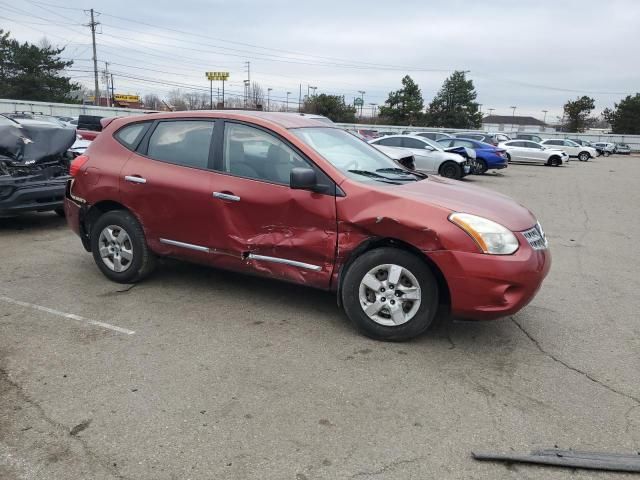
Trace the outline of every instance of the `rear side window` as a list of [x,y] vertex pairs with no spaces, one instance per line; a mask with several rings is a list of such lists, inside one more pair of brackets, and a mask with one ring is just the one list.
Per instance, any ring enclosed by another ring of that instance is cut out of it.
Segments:
[[189,167],[202,168],[208,168],[209,153],[213,132],[214,122],[210,121],[185,120],[183,121],[168,121],[160,122],[149,139],[147,155],[154,159]]
[[423,132],[416,134],[423,137],[428,138],[432,140],[436,140],[438,134],[433,132]]
[[448,148],[452,146],[453,140],[444,138],[439,140],[438,141],[438,142],[442,147],[447,148]]
[[454,141],[454,146],[459,147],[465,147],[473,149],[474,148],[474,144],[471,142],[467,140],[461,139]]
[[114,136],[121,144],[131,150],[135,150],[140,140],[144,135],[150,124],[150,122],[142,122],[125,126],[116,132]]

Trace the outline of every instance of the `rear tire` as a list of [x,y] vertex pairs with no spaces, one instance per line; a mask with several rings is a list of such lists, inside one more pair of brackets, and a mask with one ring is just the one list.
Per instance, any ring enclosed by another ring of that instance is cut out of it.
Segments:
[[585,162],[589,160],[590,158],[590,154],[587,152],[580,152],[578,156],[578,159],[583,162]]
[[507,155],[507,162],[509,163],[513,162],[512,161],[511,157],[509,153],[505,154]]
[[98,267],[106,277],[115,282],[122,283],[134,283],[141,280],[153,271],[156,261],[155,255],[148,248],[142,227],[135,217],[126,210],[114,210],[101,215],[91,228],[91,250],[95,261]]
[[488,170],[488,166],[487,162],[483,159],[477,159],[478,163],[480,164],[480,168],[478,172],[479,175],[485,174]]
[[444,177],[449,178],[457,179],[458,180],[462,178],[462,173],[463,173],[462,169],[458,163],[451,161],[447,161],[441,166],[439,170],[439,174]]
[[438,308],[438,283],[425,261],[411,253],[396,248],[384,247],[365,252],[353,262],[346,272],[341,293],[343,306],[348,317],[362,334],[378,340],[399,341],[411,339],[425,332],[432,324]]
[[611,154],[612,153],[608,151],[604,151],[603,154],[604,157],[609,157]]

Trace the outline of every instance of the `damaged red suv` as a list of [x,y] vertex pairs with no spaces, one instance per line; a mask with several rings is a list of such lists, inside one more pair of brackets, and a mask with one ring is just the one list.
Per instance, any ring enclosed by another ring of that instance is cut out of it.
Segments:
[[506,196],[436,176],[428,176],[403,168],[371,146],[340,128],[292,113],[203,111],[156,114],[112,120],[84,154],[73,161],[64,208],[69,223],[106,277],[122,283],[138,282],[152,271],[157,257],[173,257],[334,291],[349,318],[365,335],[384,340],[402,340],[418,336],[430,326],[440,306],[447,306],[453,316],[469,319],[491,319],[516,313],[534,297],[550,267],[546,236],[531,212]]

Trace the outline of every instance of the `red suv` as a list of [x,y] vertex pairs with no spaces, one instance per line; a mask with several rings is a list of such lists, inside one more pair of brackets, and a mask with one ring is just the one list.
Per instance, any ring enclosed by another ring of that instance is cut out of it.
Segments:
[[530,211],[505,196],[441,177],[424,175],[402,167],[373,147],[338,127],[290,113],[206,111],[166,113],[112,120],[84,154],[73,161],[64,206],[69,224],[106,277],[117,282],[137,282],[152,271],[157,257],[169,256],[334,291],[352,322],[367,335],[378,339],[401,340],[416,336],[429,328],[440,305],[447,305],[454,316],[470,319],[491,319],[516,313],[534,297],[549,269],[550,257],[544,232]]

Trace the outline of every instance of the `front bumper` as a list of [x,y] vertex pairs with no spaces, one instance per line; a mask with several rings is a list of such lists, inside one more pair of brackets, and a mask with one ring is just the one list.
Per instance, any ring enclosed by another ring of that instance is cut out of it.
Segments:
[[448,284],[451,300],[451,312],[454,317],[473,320],[490,320],[515,314],[529,303],[537,293],[550,268],[551,258],[549,250],[533,250],[521,234],[517,233],[521,247],[512,255],[497,255],[452,251],[430,252],[429,256],[442,272]]
[[13,190],[7,196],[0,199],[0,216],[10,216],[29,211],[45,211],[57,209],[62,207],[64,198],[66,181],[69,177],[64,176],[46,180],[39,180],[31,182],[27,181],[22,181],[18,178],[12,178],[10,183],[2,186],[10,187]]

